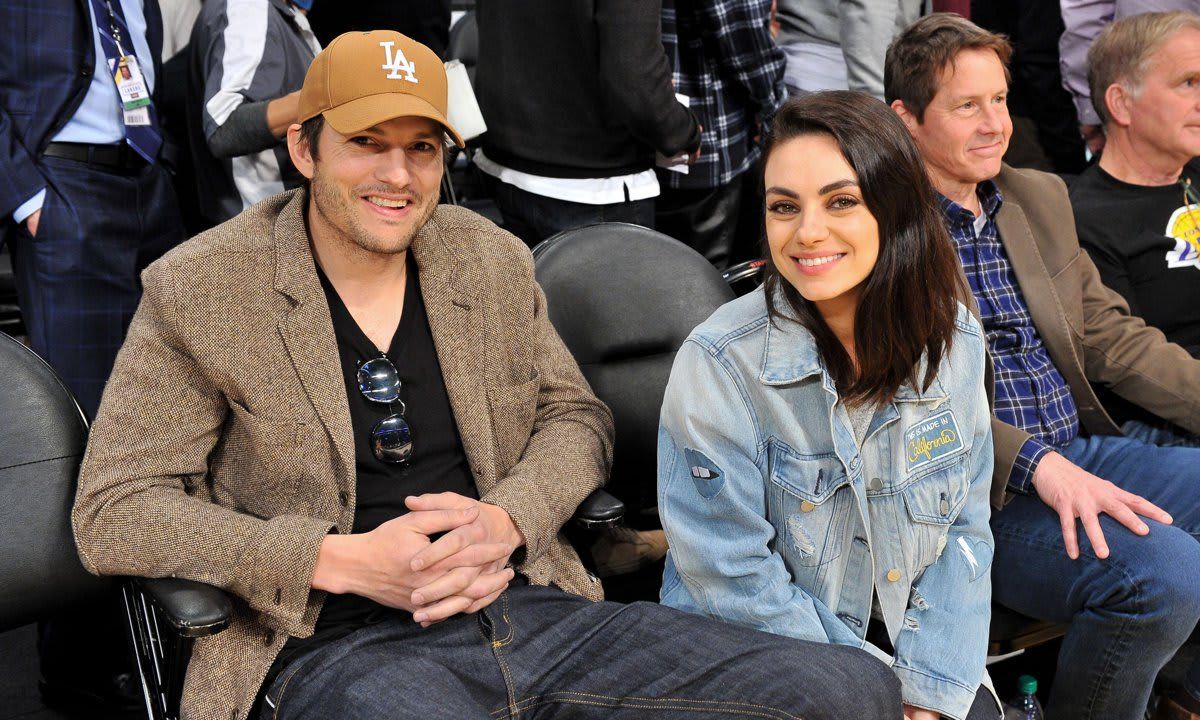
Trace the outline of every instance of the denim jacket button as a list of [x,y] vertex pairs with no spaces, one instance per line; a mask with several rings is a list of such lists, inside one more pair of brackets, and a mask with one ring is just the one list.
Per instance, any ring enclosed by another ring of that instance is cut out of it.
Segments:
[[894,583],[900,580],[902,574],[900,570],[893,568],[887,572],[886,576],[888,581]]
[[867,489],[871,491],[880,491],[883,487],[883,481],[878,477],[872,477],[867,484]]
[[812,511],[815,507],[814,503],[807,500],[801,501],[800,508],[801,512],[807,513]]

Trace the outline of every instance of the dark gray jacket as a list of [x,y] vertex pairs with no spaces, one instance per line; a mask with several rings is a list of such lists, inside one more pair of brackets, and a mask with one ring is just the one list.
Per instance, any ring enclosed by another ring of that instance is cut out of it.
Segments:
[[302,184],[304,179],[291,163],[285,142],[271,134],[266,121],[267,103],[301,88],[308,66],[321,49],[305,18],[285,0],[206,0],[194,27],[189,48],[188,137],[196,164],[200,211],[209,225],[219,224],[265,198]]
[[511,169],[549,177],[572,178],[610,177],[651,169],[656,150],[670,157],[699,146],[699,127],[691,112],[676,101],[662,38],[659,0],[478,0],[477,6],[479,33],[479,60],[475,87],[488,131],[483,140],[486,156]]

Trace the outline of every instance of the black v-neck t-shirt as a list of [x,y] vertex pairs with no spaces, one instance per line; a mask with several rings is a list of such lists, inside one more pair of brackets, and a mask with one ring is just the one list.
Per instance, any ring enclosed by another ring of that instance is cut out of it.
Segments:
[[[355,444],[356,494],[353,533],[364,533],[407,512],[404,501],[407,496],[451,491],[472,498],[479,498],[449,401],[420,288],[419,274],[410,254],[402,316],[386,353],[401,378],[400,398],[405,406],[404,416],[412,430],[413,453],[409,464],[385,463],[374,456],[369,438],[376,423],[399,409],[400,403],[387,404],[370,401],[358,389],[357,372],[361,364],[382,354],[361,330],[324,273],[317,269],[329,305],[349,407]],[[272,667],[265,688],[291,658],[342,637],[363,626],[399,612],[358,596],[329,594],[310,638],[290,638]]]

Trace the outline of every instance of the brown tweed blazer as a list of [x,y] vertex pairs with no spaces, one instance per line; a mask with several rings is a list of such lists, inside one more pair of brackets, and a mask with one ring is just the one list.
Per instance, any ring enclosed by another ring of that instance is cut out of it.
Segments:
[[[1131,314],[1124,298],[1103,285],[1095,265],[1079,245],[1072,210],[1063,180],[1052,174],[1004,166],[995,180],[1004,200],[997,218],[997,228],[1036,328],[1056,366],[1069,385],[1078,408],[1081,427],[1091,435],[1120,435],[1120,430],[1099,402],[1091,384],[1097,383],[1161,417],[1172,421],[1193,432],[1200,432],[1200,363],[1179,346],[1168,342],[1162,332]],[[997,508],[1004,504],[1008,478],[1020,448],[1030,436],[1026,432],[993,418],[995,453],[992,501]]]
[[[351,532],[355,505],[354,438],[328,305],[316,274],[304,220],[307,192],[298,189],[270,199],[169,252],[142,275],[145,292],[107,387],[90,439],[72,517],[80,555],[87,569],[98,574],[188,578],[224,588],[234,596],[234,614],[228,631],[197,641],[186,678],[181,715],[186,719],[240,720],[245,718],[266,672],[289,635],[310,636],[325,595],[309,588],[320,543],[327,532]],[[528,541],[519,569],[533,581],[598,600],[601,592],[558,532],[580,502],[607,479],[613,432],[610,411],[595,398],[546,316],[544,296],[534,281],[530,253],[519,241],[468,210],[440,206],[412,244],[433,337],[453,412],[482,499],[507,510]]]

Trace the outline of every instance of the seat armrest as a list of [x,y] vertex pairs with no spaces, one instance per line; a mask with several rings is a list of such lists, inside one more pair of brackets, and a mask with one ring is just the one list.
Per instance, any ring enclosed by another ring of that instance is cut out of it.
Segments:
[[722,276],[728,284],[733,285],[739,282],[753,278],[759,281],[766,268],[766,260],[762,259],[753,259],[730,267],[723,272]]
[[622,501],[602,489],[597,489],[590,494],[578,507],[573,517],[576,524],[586,529],[596,529],[615,526],[623,520],[625,512],[625,507]]
[[181,636],[194,638],[217,634],[227,627],[232,610],[232,604],[228,595],[223,591],[213,586],[189,580],[174,578],[130,578],[132,584],[154,605]]

